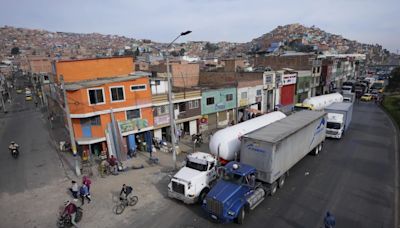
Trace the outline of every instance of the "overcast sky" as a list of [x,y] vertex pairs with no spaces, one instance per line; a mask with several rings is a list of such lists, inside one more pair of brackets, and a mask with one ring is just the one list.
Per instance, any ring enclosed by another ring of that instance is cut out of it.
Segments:
[[53,31],[59,31],[85,33],[98,32],[96,33],[123,35],[138,39],[145,38],[160,42],[167,42],[173,40],[179,32],[192,29],[193,33],[179,41],[194,40],[247,42],[268,32],[280,25],[299,23],[308,26],[314,25],[328,32],[341,35],[346,38],[372,44],[378,43],[395,53],[400,47],[400,0],[283,0],[279,1],[259,0],[68,0],[64,1],[56,0],[0,0],[2,10],[0,10],[0,26],[6,25],[29,28],[38,28]]

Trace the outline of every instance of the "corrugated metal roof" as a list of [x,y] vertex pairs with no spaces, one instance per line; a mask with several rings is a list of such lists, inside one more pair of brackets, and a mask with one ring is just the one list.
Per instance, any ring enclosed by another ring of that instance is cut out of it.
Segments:
[[312,122],[320,118],[326,114],[325,112],[321,111],[311,111],[305,110],[303,111],[297,112],[289,116],[271,124],[259,129],[245,135],[246,138],[251,138],[263,141],[274,143],[279,141],[296,132],[300,129]]

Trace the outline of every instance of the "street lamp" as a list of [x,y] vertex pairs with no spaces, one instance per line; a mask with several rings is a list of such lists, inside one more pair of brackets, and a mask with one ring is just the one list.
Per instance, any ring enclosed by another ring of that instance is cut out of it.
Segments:
[[167,71],[168,85],[168,93],[169,107],[170,127],[171,141],[173,157],[174,169],[176,169],[176,152],[175,139],[176,141],[175,132],[175,128],[176,128],[174,119],[174,115],[173,111],[174,111],[173,105],[172,92],[172,81],[171,77],[169,61],[168,54],[168,49],[176,40],[182,36],[188,35],[193,31],[188,31],[180,33],[167,47],[166,60]]

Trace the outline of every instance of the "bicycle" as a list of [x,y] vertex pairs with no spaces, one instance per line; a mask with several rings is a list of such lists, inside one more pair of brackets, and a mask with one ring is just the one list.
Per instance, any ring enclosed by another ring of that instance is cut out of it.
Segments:
[[118,203],[117,201],[117,204],[114,208],[114,212],[118,215],[123,213],[123,212],[127,206],[134,206],[136,205],[138,201],[138,197],[133,195],[129,195],[127,199],[125,198],[121,199],[121,197]]

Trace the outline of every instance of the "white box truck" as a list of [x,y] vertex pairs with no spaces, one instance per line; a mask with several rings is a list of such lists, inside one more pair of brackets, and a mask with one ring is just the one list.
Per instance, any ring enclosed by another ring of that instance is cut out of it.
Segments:
[[326,131],[326,113],[323,111],[314,111],[304,110],[293,114],[285,118],[260,129],[245,135],[242,140],[240,158],[240,162],[256,168],[257,172],[257,179],[269,186],[271,196],[275,193],[278,187],[282,187],[288,172],[290,168],[311,152],[316,156],[322,149],[323,143],[325,139]]
[[335,138],[339,139],[343,136],[345,132],[349,127],[351,122],[353,109],[353,103],[343,102],[337,102],[330,105],[325,108],[325,112],[328,113],[327,118],[327,122],[326,137]]

